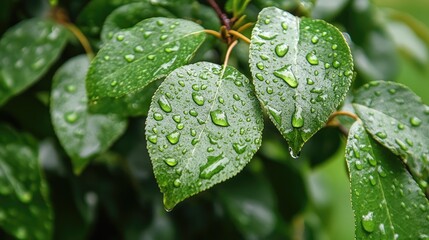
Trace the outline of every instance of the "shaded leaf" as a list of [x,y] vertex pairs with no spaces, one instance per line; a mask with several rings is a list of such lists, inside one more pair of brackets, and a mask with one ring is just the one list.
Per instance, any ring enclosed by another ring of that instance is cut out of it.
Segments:
[[154,96],[149,112],[146,127],[146,136],[148,143],[148,149],[158,184],[164,195],[164,205],[166,209],[171,209],[182,200],[204,190],[237,174],[250,160],[261,144],[263,121],[258,102],[254,96],[249,80],[235,69],[231,67],[224,69],[218,65],[206,62],[202,62],[179,68],[170,74],[160,86]]
[[330,115],[344,99],[351,83],[353,66],[350,50],[341,33],[333,26],[323,21],[304,18],[300,19],[288,13],[274,7],[270,7],[261,11],[256,25],[252,33],[252,38],[250,48],[250,68],[254,79],[254,83],[257,95],[263,106],[268,112],[270,118],[288,142],[294,155],[298,154],[305,142],[324,125]]
[[85,77],[89,64],[87,57],[83,56],[79,56],[70,60],[61,67],[54,76],[51,99],[51,116],[55,131],[62,145],[73,162],[74,170],[77,173],[81,172],[93,156],[105,150],[125,131],[127,121],[112,114],[108,115],[92,114],[87,111],[87,101],[85,87]]
[[173,17],[173,15],[165,9],[159,6],[155,6],[148,2],[137,2],[121,6],[113,11],[106,19],[103,26],[101,33],[101,38],[103,42],[112,39],[113,35],[117,32],[123,29],[129,28],[133,26],[144,19],[152,17],[160,16],[169,17]]
[[[180,19],[156,18],[150,18],[142,21],[133,27],[119,32],[114,35],[114,39],[106,43],[92,62],[87,77],[87,89],[90,102],[90,108],[95,109],[99,107],[95,105],[110,103],[109,97],[119,101],[128,96],[141,91],[150,83],[157,79],[164,77],[174,69],[186,63],[190,60],[197,49],[205,39],[205,34],[201,26],[189,21]],[[127,114],[133,115],[132,111]],[[116,108],[111,111],[118,111]]]
[[386,149],[381,146],[368,135],[360,122],[356,122],[350,130],[346,150],[346,156],[348,167],[350,173],[352,202],[355,218],[355,229],[356,239],[427,239],[429,236],[429,203],[424,194],[410,175],[406,170],[399,159]]
[[23,91],[40,78],[56,60],[61,52],[67,41],[68,33],[63,27],[47,19],[38,19],[36,18],[23,21],[9,29],[2,37],[0,41],[0,106],[4,103],[11,97]]
[[7,126],[0,125],[0,227],[18,239],[38,239],[40,240],[51,239],[52,231],[52,210],[48,198],[48,190],[46,182],[41,174],[38,159],[38,148],[37,143],[33,138],[28,135],[16,132]]
[[375,139],[394,153],[402,158],[409,167],[413,175],[419,180],[427,181],[429,174],[429,151],[427,147],[429,144],[429,107],[423,104],[420,98],[405,86],[397,83],[380,81],[367,84],[357,91],[355,97],[353,105],[357,114],[361,119],[366,129],[372,136]]

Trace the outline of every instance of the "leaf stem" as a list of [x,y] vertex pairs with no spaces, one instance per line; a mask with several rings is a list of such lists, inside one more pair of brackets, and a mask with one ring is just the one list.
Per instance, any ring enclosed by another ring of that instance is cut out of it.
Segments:
[[338,116],[347,116],[357,121],[358,120],[359,120],[358,116],[350,112],[344,111],[338,111],[334,112],[330,117],[329,116],[328,123],[334,118]]
[[222,39],[222,37],[220,33],[216,31],[208,29],[204,29],[204,32],[211,35],[215,36],[217,38]]
[[75,26],[74,24],[70,23],[63,23],[64,26],[70,31],[71,31],[81,44],[85,51],[87,55],[90,60],[94,57],[94,53],[87,38],[86,37],[80,30],[80,29]]
[[229,30],[228,33],[242,40],[248,44],[250,44],[250,39],[245,36],[239,32],[234,30]]
[[225,69],[228,63],[229,58],[232,51],[232,50],[238,42],[237,40],[236,40],[232,42],[228,47],[225,57],[224,64],[223,63],[224,67]]
[[255,24],[253,22],[249,22],[243,25],[237,29],[237,32],[241,32],[240,33],[252,26]]

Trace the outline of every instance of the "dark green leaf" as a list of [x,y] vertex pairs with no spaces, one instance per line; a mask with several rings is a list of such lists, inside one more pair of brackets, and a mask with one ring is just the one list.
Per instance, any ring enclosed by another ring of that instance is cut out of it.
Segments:
[[364,125],[367,130],[375,139],[394,153],[402,158],[409,167],[413,175],[419,180],[427,181],[429,174],[429,153],[428,149],[429,141],[429,107],[423,104],[420,98],[403,85],[397,83],[380,81],[367,84],[357,91],[355,97],[353,105],[358,115],[362,120]]
[[48,201],[48,191],[46,183],[41,174],[38,159],[38,149],[37,142],[29,135],[18,133],[6,126],[0,124],[0,227],[18,239],[38,239],[40,240],[51,239],[52,231],[52,212],[51,207]]
[[126,121],[114,115],[104,115],[87,113],[87,101],[85,87],[85,77],[89,64],[89,62],[86,56],[79,56],[70,60],[61,67],[54,76],[51,99],[51,116],[55,131],[62,145],[73,161],[74,169],[76,173],[80,173],[89,161],[91,157],[105,150],[124,132],[126,125]]
[[101,34],[101,38],[104,42],[108,40],[112,39],[114,34],[122,29],[128,28],[133,26],[144,19],[157,16],[172,17],[174,16],[165,9],[161,7],[153,5],[147,2],[139,2],[135,3],[131,3],[120,7],[114,10],[105,20]]
[[49,20],[43,19],[30,19],[21,22],[8,30],[3,36],[0,41],[0,106],[4,103],[11,97],[19,93],[28,87],[40,78],[56,60],[66,43],[68,36],[68,32],[61,26]]
[[164,205],[167,209],[171,209],[182,200],[204,190],[237,174],[250,160],[261,144],[263,121],[258,102],[254,96],[250,81],[235,69],[231,67],[224,69],[220,65],[204,62],[179,68],[170,74],[161,85],[155,94],[149,111],[146,128],[146,137],[148,141],[148,148],[157,181],[164,195]]
[[351,84],[353,65],[350,50],[341,33],[333,26],[323,21],[304,18],[300,19],[288,13],[273,7],[262,9],[252,35],[250,50],[250,67],[253,77],[257,95],[270,118],[288,142],[294,155],[298,154],[304,143],[325,124],[329,116],[343,100]]
[[399,159],[386,149],[381,146],[368,135],[360,122],[356,122],[350,130],[346,150],[346,157],[350,175],[351,185],[352,205],[355,217],[355,227],[356,239],[428,239],[429,235],[429,203],[424,194],[410,175],[406,170]]
[[[205,34],[200,26],[190,21],[178,19],[158,18],[153,18],[144,20],[133,27],[119,32],[114,35],[114,39],[106,43],[92,62],[87,77],[87,89],[91,106],[94,110],[99,107],[95,105],[110,103],[112,98],[118,101],[125,101],[120,98],[125,98],[130,95],[140,92],[150,83],[157,79],[164,77],[174,69],[186,63],[190,60],[197,49],[205,39]],[[112,111],[119,111],[113,108]]]

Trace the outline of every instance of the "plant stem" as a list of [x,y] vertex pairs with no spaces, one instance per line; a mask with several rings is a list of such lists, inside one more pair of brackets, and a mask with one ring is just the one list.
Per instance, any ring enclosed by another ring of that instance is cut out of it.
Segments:
[[334,118],[338,116],[344,115],[342,116],[347,116],[355,120],[359,120],[358,116],[350,112],[344,111],[337,111],[335,112],[329,117],[328,122],[329,124],[329,120],[330,121]]
[[68,30],[72,32],[77,39],[78,39],[85,51],[90,60],[94,57],[94,53],[87,38],[86,37],[80,30],[80,29],[75,26],[74,24],[70,23],[63,23],[63,24]]
[[215,11],[218,16],[218,17],[222,23],[226,28],[228,30],[232,29],[231,28],[231,21],[225,13],[221,10],[219,6],[215,0],[207,0],[210,5]]
[[254,25],[254,24],[253,22],[249,22],[245,24],[237,29],[237,32],[242,32],[248,28]]
[[250,44],[250,39],[245,36],[239,32],[234,30],[229,30],[228,33],[242,40],[248,44]]
[[204,29],[204,32],[211,35],[215,36],[217,38],[222,39],[222,37],[220,33],[213,30],[208,29]]
[[224,67],[225,69],[228,63],[229,58],[232,51],[232,50],[238,42],[236,39],[235,41],[231,43],[228,47],[225,57],[224,64],[223,63]]

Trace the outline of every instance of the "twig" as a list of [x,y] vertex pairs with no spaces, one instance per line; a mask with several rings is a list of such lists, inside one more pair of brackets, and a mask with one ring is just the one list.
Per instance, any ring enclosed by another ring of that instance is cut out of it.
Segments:
[[254,25],[254,23],[252,22],[248,22],[250,23],[247,23],[237,29],[237,32],[242,32],[248,28]]
[[221,10],[219,6],[216,2],[215,0],[207,0],[208,2],[215,11],[218,16],[218,17],[222,23],[226,28],[228,30],[232,29],[231,28],[231,21],[225,13]]
[[63,23],[64,26],[72,32],[79,41],[84,49],[89,59],[92,59],[94,57],[94,53],[87,38],[86,37],[80,30],[80,29],[75,26],[74,24],[70,23]]
[[217,38],[222,39],[222,37],[220,33],[213,30],[208,29],[204,29],[204,32],[211,35],[215,36]]
[[250,44],[250,39],[245,36],[239,32],[234,30],[230,30],[228,31],[229,33],[230,34],[242,40],[248,44]]
[[232,51],[232,50],[238,42],[236,39],[235,41],[230,44],[227,50],[225,57],[224,64],[225,69],[228,63],[229,58]]

